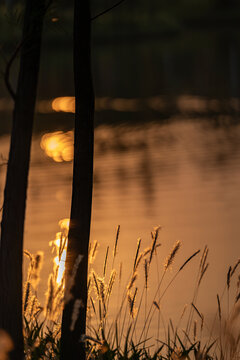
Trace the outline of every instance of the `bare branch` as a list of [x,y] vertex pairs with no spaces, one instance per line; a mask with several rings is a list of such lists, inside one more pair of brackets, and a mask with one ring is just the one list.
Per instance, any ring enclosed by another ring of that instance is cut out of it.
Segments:
[[[16,95],[10,83],[10,73],[11,67],[18,54],[22,47],[24,42],[24,40],[22,40],[17,46],[12,55],[10,59],[7,63],[4,75],[5,84],[8,90],[14,101],[16,100]],[[47,5],[46,3],[45,11],[50,8],[51,4],[52,4],[53,0],[48,0]]]
[[110,7],[98,14],[91,18],[91,22],[92,21],[98,18],[103,15],[104,15],[109,12],[113,9],[118,6],[126,0],[121,0],[117,2],[117,3]]
[[16,97],[16,95],[11,86],[9,78],[10,78],[10,73],[11,67],[19,52],[22,46],[23,42],[21,41],[16,48],[13,53],[11,57],[7,63],[5,71],[4,76],[5,83],[8,90],[14,101],[15,101]]

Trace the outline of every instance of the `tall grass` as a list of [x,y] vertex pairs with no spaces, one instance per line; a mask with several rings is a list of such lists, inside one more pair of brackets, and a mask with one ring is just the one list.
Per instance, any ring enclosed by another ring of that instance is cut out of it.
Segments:
[[[240,260],[228,269],[223,291],[216,295],[216,314],[212,325],[208,325],[204,315],[196,305],[200,286],[203,278],[207,274],[208,264],[208,247],[204,248],[201,253],[199,249],[181,263],[174,271],[175,260],[181,248],[181,243],[177,241],[170,252],[165,257],[164,266],[160,265],[163,261],[160,250],[161,245],[159,241],[160,227],[155,228],[151,234],[151,242],[149,248],[143,249],[141,239],[137,240],[136,249],[127,279],[122,274],[125,269],[118,257],[118,247],[120,239],[120,228],[118,226],[112,252],[109,245],[106,249],[101,272],[97,273],[94,267],[94,262],[99,246],[98,242],[90,243],[89,255],[88,303],[87,314],[87,332],[79,341],[85,341],[88,359],[196,359],[235,360],[240,359],[240,333],[239,329],[240,309],[240,281],[239,268]],[[53,270],[49,277],[45,305],[40,305],[37,293],[43,257],[42,253],[32,254],[25,252],[29,260],[29,267],[25,285],[23,302],[25,353],[26,359],[59,359],[60,349],[60,333],[61,313],[63,305],[71,296],[71,288],[74,282],[74,271],[69,285],[65,288],[64,280],[59,276],[60,270],[64,273],[63,265],[68,233],[66,222],[60,222],[61,231],[57,234],[56,241],[51,243],[55,252],[55,258]],[[192,297],[180,315],[178,324],[174,325],[171,319],[166,321],[162,308],[162,302],[167,293],[179,276],[191,262],[197,262],[196,271],[196,280]],[[72,316],[71,328],[74,329],[80,304],[76,302]],[[2,332],[0,334],[0,360],[2,351],[6,354],[11,348],[11,343],[1,351]],[[155,292],[150,295],[150,288],[154,286]],[[235,292],[232,299],[230,288]],[[75,267],[79,266],[80,258]]]

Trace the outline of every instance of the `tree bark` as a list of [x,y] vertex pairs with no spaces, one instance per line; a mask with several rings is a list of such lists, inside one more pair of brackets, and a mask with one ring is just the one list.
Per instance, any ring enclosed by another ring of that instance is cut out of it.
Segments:
[[38,77],[40,57],[41,38],[43,18],[45,11],[45,0],[27,0],[25,10],[23,30],[23,38],[20,62],[20,67],[13,116],[13,122],[5,188],[4,193],[4,200],[1,227],[0,260],[0,327],[6,330],[10,335],[14,342],[14,350],[11,354],[11,359],[23,359],[22,304],[22,273],[23,239],[26,199],[33,123]]
[[[74,285],[71,291],[73,296],[72,300],[65,304],[62,323],[61,354],[61,360],[85,359],[85,350],[83,342],[79,342],[81,335],[86,333],[87,286],[88,262],[88,253],[91,215],[92,193],[93,161],[93,128],[94,106],[94,96],[91,71],[90,46],[91,25],[90,12],[90,0],[75,0],[74,7],[74,75],[76,107],[75,120],[74,166],[73,171],[72,199],[70,224],[66,266],[66,282],[70,280],[74,266],[79,255],[84,256],[78,267],[74,281]],[[72,316],[77,299],[81,304],[77,320],[73,330],[70,329],[72,321]]]

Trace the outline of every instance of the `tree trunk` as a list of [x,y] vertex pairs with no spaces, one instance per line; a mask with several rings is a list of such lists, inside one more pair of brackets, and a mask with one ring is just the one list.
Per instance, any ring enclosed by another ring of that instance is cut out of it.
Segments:
[[219,3],[216,3],[220,5],[220,8],[226,9],[230,9],[237,5],[237,1],[235,0],[219,0]]
[[[66,265],[66,282],[71,277],[74,266],[79,255],[83,255],[83,258],[78,267],[72,290],[73,297],[65,306],[63,314],[61,348],[61,359],[67,360],[78,359],[85,359],[84,343],[79,342],[80,337],[86,332],[87,287],[88,259],[88,254],[91,214],[92,192],[93,156],[93,128],[94,106],[94,97],[91,72],[90,47],[90,32],[91,27],[90,12],[90,0],[75,0],[74,11],[74,75],[76,104],[75,125],[74,162],[73,177],[72,198],[71,215]],[[71,329],[72,317],[74,307],[77,303],[81,304],[77,320],[73,330]],[[68,284],[66,284],[66,289],[68,288]]]
[[23,38],[20,62],[20,68],[13,117],[13,123],[11,137],[11,141],[4,195],[4,200],[1,227],[0,260],[0,327],[6,330],[13,339],[15,348],[11,355],[11,359],[23,359],[22,305],[22,272],[23,238],[25,213],[26,199],[32,132],[37,86],[39,66],[42,26],[45,9],[45,0],[27,0],[26,4],[23,31]]

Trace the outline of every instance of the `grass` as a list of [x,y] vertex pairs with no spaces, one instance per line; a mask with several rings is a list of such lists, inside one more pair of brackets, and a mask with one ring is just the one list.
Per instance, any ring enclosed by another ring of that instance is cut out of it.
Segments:
[[[175,243],[170,253],[165,258],[164,266],[158,265],[162,262],[159,255],[160,244],[159,239],[160,227],[155,228],[151,234],[151,245],[146,249],[142,249],[142,240],[138,239],[135,253],[127,281],[124,285],[123,274],[124,266],[118,260],[118,243],[120,239],[120,227],[118,227],[112,253],[107,246],[101,274],[96,273],[94,269],[94,262],[99,245],[97,241],[91,244],[89,251],[89,266],[87,324],[87,334],[79,341],[85,341],[88,359],[164,359],[168,360],[187,359],[203,360],[209,359],[220,360],[235,360],[240,359],[240,335],[239,326],[240,304],[240,275],[238,276],[240,260],[233,266],[228,269],[224,288],[221,294],[216,296],[216,314],[213,322],[210,326],[196,304],[200,286],[208,268],[208,250],[206,246],[203,251],[198,250],[185,260],[181,266],[169,273],[169,268],[174,268],[174,261],[182,247],[180,242]],[[45,306],[39,303],[37,291],[42,263],[43,253],[31,254],[26,250],[25,254],[29,259],[29,267],[24,290],[23,308],[24,316],[25,359],[60,359],[60,334],[61,312],[64,301],[64,281],[62,277],[64,271],[63,267],[67,242],[68,224],[65,220],[59,224],[61,229],[52,245],[55,252],[55,256],[53,270],[49,277]],[[184,308],[177,325],[173,325],[172,319],[165,321],[162,311],[162,301],[169,289],[189,264],[196,261],[200,262],[196,269],[197,275],[193,296],[188,306]],[[0,333],[0,359],[2,349],[7,353],[11,348],[11,342],[6,341],[6,334]],[[74,328],[80,304],[76,302],[71,327]],[[5,337],[6,347],[1,348],[1,340]],[[155,292],[151,298],[149,290],[154,286]],[[69,288],[66,292],[67,296],[71,296],[71,283]],[[112,299],[119,299],[117,304]]]

